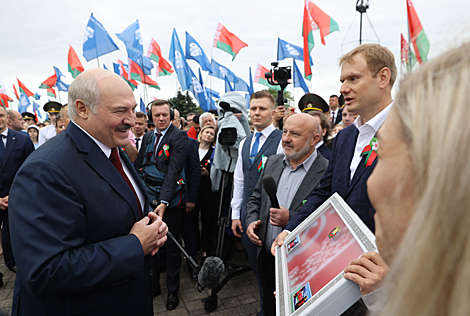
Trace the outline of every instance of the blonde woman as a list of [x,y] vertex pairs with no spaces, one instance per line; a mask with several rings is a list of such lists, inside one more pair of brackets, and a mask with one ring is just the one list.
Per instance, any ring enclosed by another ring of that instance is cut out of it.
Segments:
[[379,158],[375,169],[368,181],[368,194],[376,212],[375,216],[377,244],[382,257],[390,267],[385,286],[386,305],[379,314],[385,316],[424,315],[428,316],[439,315],[465,316],[470,314],[470,165],[470,127],[468,123],[468,101],[470,97],[470,44],[466,44],[420,66],[419,70],[402,82],[393,107],[387,119],[377,135],[379,143],[378,152]]

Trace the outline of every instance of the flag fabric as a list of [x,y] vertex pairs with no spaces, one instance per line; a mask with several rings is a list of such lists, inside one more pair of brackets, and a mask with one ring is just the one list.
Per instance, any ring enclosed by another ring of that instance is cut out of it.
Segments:
[[293,63],[294,67],[293,71],[294,73],[293,80],[294,78],[294,87],[299,87],[303,89],[304,93],[305,94],[310,93],[308,88],[297,65],[294,59]]
[[226,67],[218,63],[214,60],[212,58],[211,63],[211,70],[210,75],[216,77],[220,79],[225,80],[226,76],[230,82],[234,82],[234,83],[238,82],[238,77],[230,70]]
[[20,95],[20,99],[18,108],[18,112],[21,113],[26,112],[28,107],[29,107],[30,103],[28,96],[25,93],[21,92]]
[[71,74],[73,78],[75,78],[81,73],[85,70],[81,63],[78,57],[78,56],[72,46],[70,44],[68,54],[68,70]]
[[40,100],[41,95],[40,95],[36,92],[33,96],[34,99],[36,100]]
[[154,67],[152,63],[150,58],[147,57],[142,55],[141,57],[137,58],[137,60],[133,60],[142,68],[143,68],[145,74],[147,75],[151,75],[151,71]]
[[138,82],[134,80],[132,80],[129,73],[129,69],[128,65],[124,64],[121,60],[118,59],[118,67],[116,70],[116,66],[114,66],[115,72],[123,78],[129,85],[133,91],[137,88],[138,84]]
[[238,82],[234,83],[233,87],[233,91],[244,91],[248,93],[250,92],[250,89],[247,83],[242,79],[238,77],[237,76]]
[[7,95],[6,90],[2,79],[0,79],[0,104],[1,104],[6,108],[10,107],[9,106],[8,102],[14,101]]
[[105,64],[103,64],[103,68],[106,70],[109,70]]
[[16,86],[15,88],[14,83],[13,85],[14,93],[18,101],[19,99],[20,101],[20,98],[17,91]]
[[249,92],[250,98],[251,96],[254,92],[253,82],[251,70],[251,67],[249,67],[249,84],[250,84],[249,88]]
[[140,29],[139,22],[137,19],[136,21],[127,27],[124,31],[120,33],[116,33],[116,36],[125,44],[127,52],[129,58],[136,62],[137,62],[137,59],[143,55],[143,42]]
[[30,90],[26,88],[24,84],[17,78],[19,89],[20,93],[24,93],[28,96],[26,97],[30,97],[34,95]]
[[409,45],[402,33],[401,35],[401,61],[406,64],[407,71],[410,72],[416,63],[417,62],[416,57],[413,52],[409,47]]
[[171,75],[174,71],[168,61],[163,58],[162,55],[161,50],[157,42],[152,38],[151,41],[150,45],[148,50],[147,57],[154,61],[158,63],[157,70],[157,76],[162,76]]
[[57,80],[57,75],[54,73],[55,74],[49,77],[43,82],[41,84],[39,87],[41,89],[47,89],[52,87],[56,84]]
[[225,92],[235,91],[234,90],[232,86],[231,86],[230,82],[227,77],[224,78],[225,86]]
[[307,12],[310,25],[313,30],[319,29],[320,31],[321,41],[323,45],[326,45],[325,40],[324,41],[325,36],[335,31],[339,31],[339,27],[336,21],[328,15],[312,2],[308,0],[305,0],[305,5]]
[[139,65],[131,59],[129,59],[130,77],[131,79],[136,80],[148,85],[153,88],[160,90],[160,88],[158,85],[158,83],[153,80],[145,74],[144,73]]
[[47,89],[47,94],[49,97],[53,97],[56,98],[56,94],[54,88],[52,87],[48,88]]
[[145,104],[142,99],[141,97],[140,99],[140,112],[147,113]]
[[[303,50],[300,46],[297,46],[293,44],[291,44],[279,38],[278,39],[278,44],[277,59],[278,61],[283,60],[287,58],[293,58],[302,61],[304,61]],[[310,60],[310,65],[313,65],[313,61],[311,57],[312,56],[309,56]]]
[[213,47],[218,48],[232,55],[233,56],[232,61],[234,60],[236,56],[242,48],[249,46],[245,42],[241,41],[237,36],[230,32],[220,23],[219,23],[217,27],[216,33],[214,39]]
[[411,0],[407,0],[408,23],[410,35],[410,41],[413,45],[417,61],[420,63],[427,61],[427,58],[430,47],[429,41],[416,12],[412,3]]
[[269,84],[265,76],[265,73],[270,71],[268,69],[260,64],[258,64],[255,75],[255,82],[266,86],[273,89],[277,90],[281,90],[279,86],[277,86]]
[[87,61],[94,59],[119,49],[112,39],[110,35],[99,21],[94,17],[92,13],[88,22],[85,33],[83,43],[83,55]]
[[175,29],[173,29],[172,39],[171,41],[169,57],[170,61],[172,62],[178,77],[181,87],[183,91],[191,89],[190,88],[192,80],[191,71],[192,71],[187,63],[185,56],[177,34]]
[[55,84],[59,91],[68,92],[69,85],[65,83],[61,80],[61,77],[65,77],[58,68],[54,66],[54,68],[53,66],[57,79],[57,80]]
[[192,70],[193,69],[189,69],[191,73],[191,85],[190,87],[191,91],[195,97],[198,102],[201,109],[205,112],[207,112],[210,108],[210,102],[206,92],[203,86],[198,79]]
[[33,107],[34,113],[36,116],[36,120],[38,115],[40,116],[38,117],[42,119],[42,116],[39,110],[40,109],[40,105],[34,101],[33,102]]
[[210,90],[204,86],[203,78],[202,77],[201,68],[199,68],[199,81],[201,85],[201,87],[205,90],[206,98],[209,107],[209,111],[211,109],[217,109],[215,102],[211,96],[211,93],[207,90]]
[[201,47],[193,37],[187,32],[186,33],[186,59],[192,59],[198,62],[201,68],[205,71],[211,72],[211,65],[207,56]]
[[220,93],[216,91],[206,87],[207,88],[205,88],[208,93],[218,99],[220,98]]

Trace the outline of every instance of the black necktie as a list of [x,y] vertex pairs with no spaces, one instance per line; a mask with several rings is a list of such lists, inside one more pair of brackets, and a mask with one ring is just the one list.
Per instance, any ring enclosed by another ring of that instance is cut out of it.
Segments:
[[139,143],[141,139],[142,138],[137,138],[139,137],[135,138],[136,147],[139,152],[140,146],[139,148]]
[[4,156],[5,150],[5,146],[3,140],[3,138],[6,136],[2,134],[0,134],[0,163],[3,163]]
[[162,133],[158,133],[157,136],[155,144],[155,148],[154,150],[156,156],[157,150],[157,149],[160,137],[162,136]]

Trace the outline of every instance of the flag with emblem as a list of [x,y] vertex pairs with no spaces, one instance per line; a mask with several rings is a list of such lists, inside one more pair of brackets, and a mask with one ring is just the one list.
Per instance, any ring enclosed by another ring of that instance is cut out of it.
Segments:
[[407,0],[407,6],[408,22],[410,37],[410,41],[413,45],[417,61],[420,63],[427,61],[427,57],[429,52],[430,46],[429,41],[416,12],[412,3],[411,0]]
[[160,47],[156,41],[152,38],[150,44],[147,55],[147,57],[154,61],[158,64],[157,67],[157,76],[162,76],[171,75],[174,71],[168,61],[162,57],[162,55]]
[[218,48],[232,55],[233,57],[232,62],[241,49],[248,46],[248,44],[239,39],[237,36],[230,32],[220,23],[219,23],[217,27],[216,32],[214,39],[213,47]]
[[112,39],[110,35],[100,22],[94,17],[92,13],[88,22],[85,33],[83,43],[83,55],[87,61],[94,59],[119,49]]
[[60,68],[53,66],[57,79],[56,84],[55,84],[59,91],[68,92],[68,89],[70,85],[62,81],[61,77],[65,77],[59,69]]
[[0,104],[1,104],[6,108],[10,107],[9,106],[8,102],[12,102],[13,100],[7,95],[5,87],[2,79],[0,77]]
[[29,89],[27,89],[25,85],[17,78],[19,89],[20,93],[23,93],[27,95],[27,97],[30,97],[34,95]]
[[258,64],[255,75],[255,82],[276,90],[280,90],[280,87],[269,84],[269,83],[266,78],[265,73],[270,71],[268,69],[260,64]]
[[189,90],[191,85],[192,79],[191,74],[191,70],[187,62],[181,45],[177,34],[176,29],[173,29],[172,40],[171,39],[169,58],[173,65],[177,74],[179,82],[183,91]]
[[211,70],[210,75],[216,77],[220,79],[225,80],[226,76],[230,82],[237,83],[238,81],[238,77],[230,70],[226,67],[218,63],[214,60],[212,58],[211,65]]
[[[279,38],[278,39],[277,60],[279,61],[287,58],[291,58],[296,59],[302,61],[304,61],[303,50],[301,47],[287,42]],[[311,57],[310,55],[310,65],[313,65],[313,61]]]
[[293,64],[294,64],[293,71],[294,87],[299,87],[303,89],[304,93],[305,94],[310,93],[308,88],[297,65],[294,59]]
[[114,67],[115,73],[116,73],[124,79],[130,86],[133,91],[137,88],[138,84],[139,83],[135,80],[132,80],[128,71],[128,65],[124,64],[121,60],[118,59],[118,64],[114,63]]
[[73,78],[75,78],[81,73],[85,70],[81,63],[78,57],[78,56],[72,46],[70,44],[68,54],[68,70],[71,74]]
[[148,85],[153,88],[160,90],[160,88],[157,83],[143,72],[141,67],[135,62],[130,59],[129,60],[130,78],[134,80],[140,81],[143,83]]
[[200,67],[205,71],[211,72],[211,65],[207,56],[202,48],[192,36],[187,32],[186,33],[186,59],[192,59],[199,63]]
[[24,92],[20,93],[20,99],[18,107],[18,112],[22,113],[27,111],[28,106],[29,108],[30,102],[28,97]]
[[210,102],[206,92],[203,86],[192,70],[193,69],[190,69],[191,73],[191,84],[190,88],[197,101],[198,102],[201,109],[205,112],[207,112],[210,108]]
[[413,52],[414,51],[410,50],[408,42],[407,42],[404,37],[402,33],[401,36],[401,61],[406,64],[407,71],[410,72],[416,63],[417,62],[416,57]]
[[120,33],[116,33],[116,36],[125,44],[127,52],[129,58],[136,62],[138,58],[142,56],[143,52],[143,42],[140,28],[138,19],[136,21],[127,27],[124,31]]

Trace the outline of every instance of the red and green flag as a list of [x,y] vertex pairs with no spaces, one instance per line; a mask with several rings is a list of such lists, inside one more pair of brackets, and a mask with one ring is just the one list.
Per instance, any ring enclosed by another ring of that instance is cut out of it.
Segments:
[[233,56],[232,61],[234,60],[236,56],[242,48],[249,46],[245,42],[241,41],[237,36],[230,32],[219,22],[216,32],[213,46],[222,50],[232,55]]
[[410,41],[413,45],[417,61],[420,63],[427,61],[427,58],[430,47],[430,44],[426,34],[425,33],[417,14],[411,1],[407,0],[407,4],[408,22],[410,37]]
[[118,62],[120,66],[120,70],[121,76],[129,85],[133,91],[137,88],[138,84],[138,82],[134,80],[130,79],[130,75],[126,69],[123,62],[122,61],[118,59]]
[[14,93],[18,101],[19,100],[20,100],[16,87],[15,88],[14,83],[13,85]]
[[174,71],[168,61],[163,58],[162,55],[160,47],[156,41],[152,38],[151,41],[148,51],[147,57],[153,60],[158,63],[157,68],[157,76],[162,76],[171,75]]
[[78,57],[78,56],[72,46],[70,45],[68,53],[68,70],[71,74],[73,78],[75,78],[81,73],[85,70]]
[[[321,41],[323,45],[326,45],[325,36],[335,31],[339,31],[339,27],[336,21],[328,15],[312,2],[308,0],[305,0],[304,10],[303,25],[302,33],[304,45],[303,46],[304,60],[310,60],[310,53],[314,46],[313,31],[319,29],[320,31]],[[304,62],[305,76],[306,80],[311,80],[312,73],[309,62]]]
[[158,85],[158,83],[153,80],[143,72],[141,67],[136,63],[130,59],[129,58],[129,63],[130,75],[131,79],[135,80],[140,81],[145,84],[149,85],[149,86],[157,89],[160,90],[160,88]]
[[47,87],[47,94],[49,97],[53,97],[56,98],[56,94],[54,89],[53,87],[49,87],[48,89]]
[[407,71],[410,72],[416,63],[417,62],[416,57],[413,52],[413,51],[409,49],[409,45],[402,33],[401,36],[401,59],[402,63],[406,63]]
[[13,100],[6,94],[6,90],[2,79],[0,79],[0,104],[4,106],[6,108],[10,107],[9,106],[8,102],[12,102]]
[[269,84],[269,83],[266,78],[265,75],[266,72],[269,72],[269,70],[260,64],[258,64],[256,71],[255,78],[255,82],[264,85],[268,87],[276,90],[280,90],[280,87]]
[[35,94],[30,91],[30,90],[26,88],[24,84],[17,78],[19,89],[21,94],[22,93],[23,93],[27,95],[27,97],[30,97],[34,95]]
[[57,75],[54,73],[55,74],[49,77],[43,82],[41,84],[39,87],[39,88],[44,89],[48,89],[52,87],[56,84],[57,80]]

